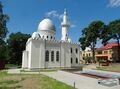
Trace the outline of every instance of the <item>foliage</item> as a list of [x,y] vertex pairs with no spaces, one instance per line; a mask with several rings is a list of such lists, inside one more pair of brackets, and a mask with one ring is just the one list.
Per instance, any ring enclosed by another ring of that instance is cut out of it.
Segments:
[[4,39],[6,36],[8,32],[6,25],[6,24],[9,19],[9,17],[5,14],[3,12],[3,6],[1,2],[0,3],[0,60],[3,59],[1,60],[6,59],[7,55],[6,54],[6,45]]
[[7,52],[7,49],[5,41],[1,40],[0,41],[0,45],[1,43],[0,48],[0,60],[4,60],[7,59],[7,54],[6,56]]
[[93,61],[92,57],[86,57],[84,59],[86,64],[87,63],[92,63],[94,60]]
[[79,40],[80,44],[81,42],[81,47],[84,51],[85,47],[91,47],[93,55],[93,60],[95,60],[95,48],[97,41],[97,40],[100,36],[101,31],[104,27],[104,23],[103,22],[98,20],[99,21],[94,21],[90,23],[88,27],[84,28],[82,31],[82,36]]
[[0,39],[1,39],[5,38],[8,31],[6,25],[6,24],[9,19],[9,17],[5,14],[3,12],[3,6],[1,2],[0,3]]
[[[111,22],[109,24],[105,26],[105,28],[102,30],[102,32],[101,32],[102,34],[101,34],[102,43],[105,45],[108,43],[109,40],[114,39],[117,41],[118,45],[120,45],[120,42],[119,42],[120,41],[120,19],[118,19]],[[118,46],[118,59],[120,59],[120,55],[119,54],[120,54],[120,46]],[[120,61],[120,60],[119,61]]]
[[8,53],[9,57],[9,63],[16,64],[20,65],[22,61],[22,51],[25,50],[25,45],[28,39],[29,37],[30,39],[30,35],[28,34],[24,34],[20,32],[16,32],[18,33],[11,33],[8,40],[7,39],[8,47],[9,52],[8,50],[9,55]]

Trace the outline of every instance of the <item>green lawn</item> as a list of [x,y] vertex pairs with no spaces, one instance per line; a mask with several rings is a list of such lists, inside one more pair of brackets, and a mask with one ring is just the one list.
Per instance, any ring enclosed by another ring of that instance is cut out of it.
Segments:
[[6,69],[13,68],[19,68],[22,67],[14,64],[6,64],[5,67]]
[[68,85],[63,83],[56,80],[40,74],[38,75],[31,75],[25,74],[27,75],[23,74],[25,75],[21,74],[16,74],[18,75],[14,74],[10,74],[12,75],[6,73],[5,71],[0,71],[0,89],[74,89],[74,88]]
[[120,72],[120,64],[113,64],[109,66],[103,66],[97,67],[97,69],[102,70],[111,71],[116,72]]

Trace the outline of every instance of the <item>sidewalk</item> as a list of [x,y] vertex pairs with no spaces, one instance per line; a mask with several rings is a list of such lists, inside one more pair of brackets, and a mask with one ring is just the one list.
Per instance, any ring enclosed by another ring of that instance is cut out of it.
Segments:
[[44,72],[40,73],[43,74],[55,79],[65,83],[69,85],[74,86],[74,81],[75,83],[75,87],[79,89],[120,89],[120,85],[118,86],[109,87],[103,86],[98,84],[98,80],[96,79],[83,76],[75,74],[74,74],[67,72],[62,71],[59,71],[55,72],[48,72],[50,73],[46,72],[48,73]]
[[50,77],[62,82],[72,86],[74,86],[74,82],[75,83],[75,87],[78,89],[120,89],[120,85],[115,86],[111,87],[109,87],[101,85],[98,84],[98,80],[93,78],[87,77],[80,75],[75,74],[63,71],[48,72],[20,72],[20,69],[11,69],[7,71],[9,72],[7,73],[14,74],[42,74]]

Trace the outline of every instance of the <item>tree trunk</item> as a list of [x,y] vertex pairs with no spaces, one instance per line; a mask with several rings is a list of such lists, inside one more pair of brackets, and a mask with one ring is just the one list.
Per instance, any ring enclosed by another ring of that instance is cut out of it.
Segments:
[[95,63],[96,63],[95,58],[95,43],[93,43],[91,47],[92,49],[92,58],[94,62]]

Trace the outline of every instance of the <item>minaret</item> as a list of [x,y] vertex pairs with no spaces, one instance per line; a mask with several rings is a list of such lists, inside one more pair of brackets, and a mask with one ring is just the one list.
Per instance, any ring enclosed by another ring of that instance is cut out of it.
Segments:
[[68,18],[66,9],[65,8],[63,18],[63,22],[61,23],[62,33],[61,41],[66,42],[68,41],[68,29],[70,25],[68,21]]

